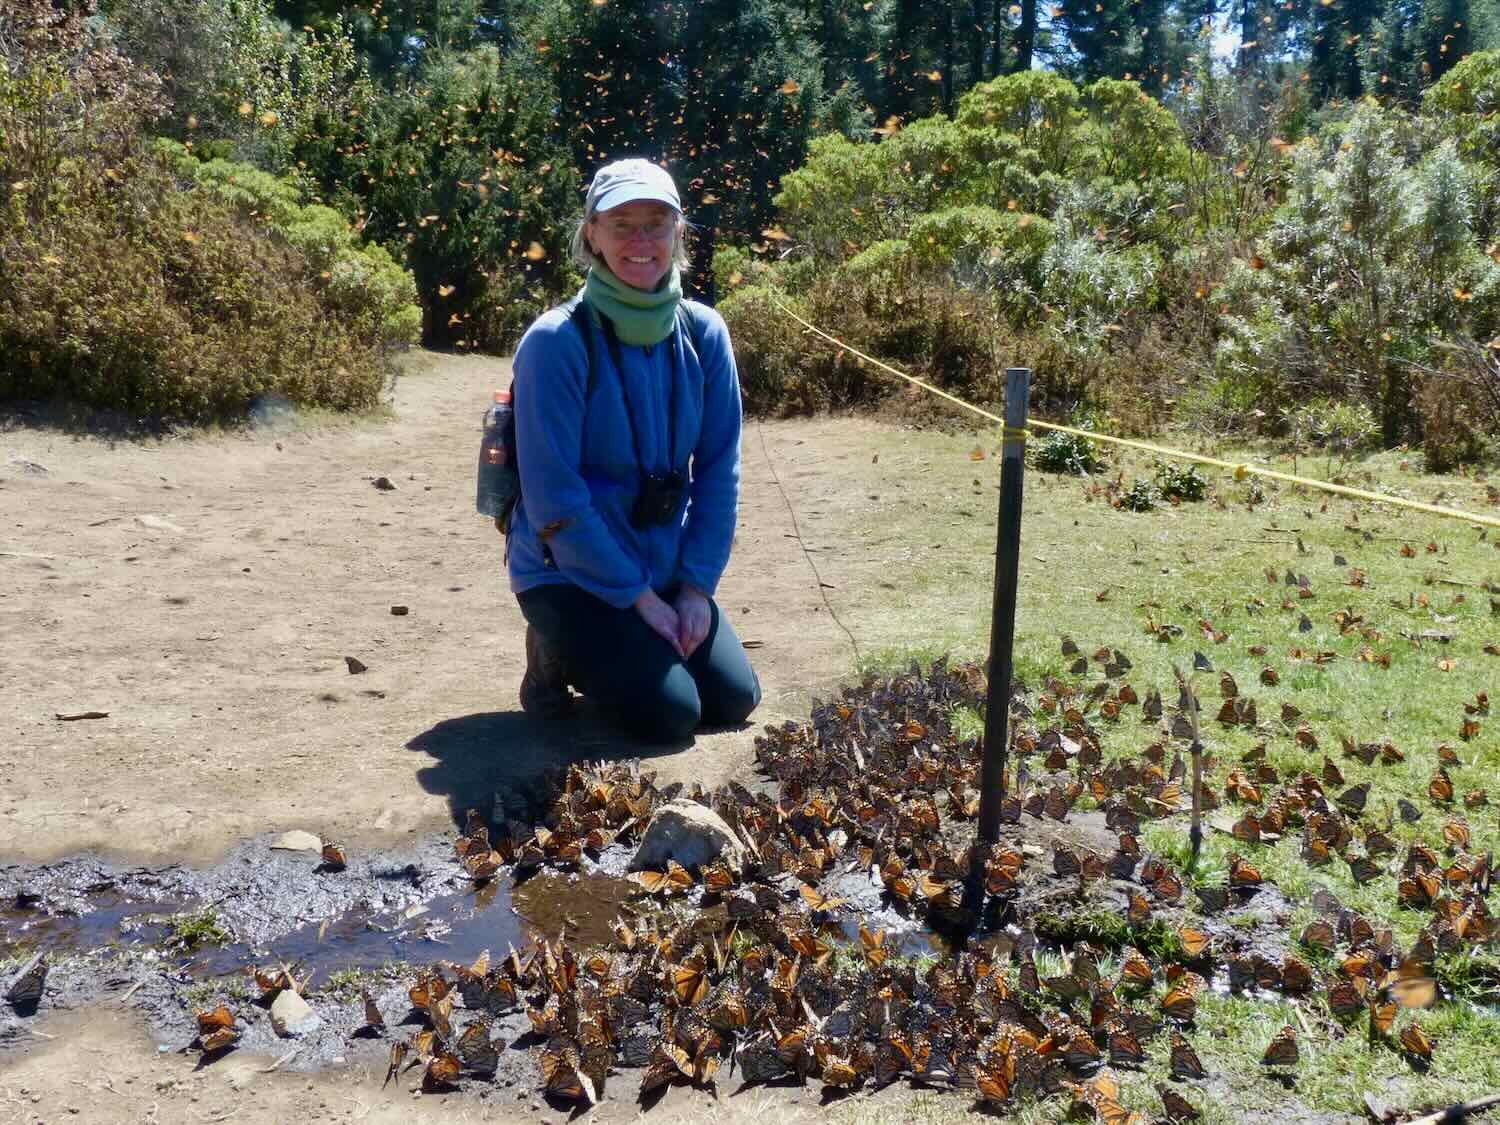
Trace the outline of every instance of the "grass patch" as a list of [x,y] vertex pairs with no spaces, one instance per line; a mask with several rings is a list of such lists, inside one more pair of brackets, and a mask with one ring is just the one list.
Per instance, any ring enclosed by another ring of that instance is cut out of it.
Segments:
[[[1118,648],[1133,662],[1125,678],[1143,698],[1154,688],[1173,699],[1172,668],[1208,664],[1192,678],[1205,709],[1206,779],[1233,818],[1244,810],[1225,796],[1224,778],[1257,745],[1284,781],[1306,770],[1321,779],[1327,758],[1344,776],[1327,791],[1369,782],[1366,825],[1387,823],[1400,851],[1419,839],[1439,848],[1445,820],[1466,819],[1473,854],[1500,849],[1491,779],[1500,767],[1500,715],[1464,713],[1499,674],[1500,580],[1500,538],[1464,523],[1269,482],[1234,482],[1225,474],[1207,473],[1207,500],[1138,514],[1110,507],[1095,481],[1027,471],[1014,667],[1033,692],[1046,677],[1097,683],[1096,648]],[[914,656],[980,660],[987,654],[999,462],[995,435],[875,432],[841,461],[863,491],[892,500],[847,516],[844,539],[859,546],[824,575],[840,584],[834,607],[868,653],[867,669],[904,669]],[[1431,1073],[1417,1076],[1395,1050],[1367,1045],[1362,1027],[1347,1033],[1312,1002],[1310,1048],[1291,1090],[1265,1078],[1258,1061],[1273,1031],[1297,1018],[1288,1005],[1206,995],[1192,1040],[1217,1080],[1189,1096],[1211,1122],[1260,1118],[1273,1110],[1360,1113],[1366,1089],[1395,1104],[1427,1107],[1500,1087],[1500,1017],[1482,1007],[1500,992],[1496,958],[1486,952],[1443,957],[1435,970],[1449,999],[1420,1018],[1439,1045]],[[1225,880],[1231,853],[1244,854],[1293,904],[1285,926],[1293,936],[1313,917],[1306,901],[1322,885],[1408,946],[1432,915],[1396,907],[1396,858],[1381,860],[1385,873],[1359,886],[1342,860],[1310,867],[1296,837],[1250,846],[1206,826],[1203,849],[1189,875],[1198,886]],[[1351,485],[1493,515],[1500,497],[1484,478],[1425,476],[1398,451],[1344,467]],[[1110,945],[1147,940],[1116,918],[1085,914],[1037,920],[1044,937]],[[1161,734],[1132,711],[1115,724],[1095,718],[1107,758],[1138,754]],[[1185,815],[1147,825],[1142,844],[1185,868],[1189,858]],[[1258,730],[1217,724],[1223,672],[1258,706]],[[1459,799],[1446,809],[1427,798],[1442,743],[1455,749],[1459,764],[1447,767]],[[1365,764],[1343,753],[1344,740],[1394,745],[1400,756]],[[1154,1113],[1160,1102],[1143,1077],[1126,1078],[1127,1105]],[[1109,474],[1150,475],[1147,458],[1116,457]],[[1070,636],[1089,661],[1081,678],[1060,648],[1060,637]],[[954,722],[966,736],[983,732],[979,714],[960,711]],[[1465,809],[1464,794],[1492,787],[1491,804]],[[1423,810],[1415,825],[1396,814],[1400,797]],[[1214,450],[1230,461],[1253,459],[1251,451]]]
[[197,912],[173,916],[168,922],[168,933],[163,943],[170,952],[177,953],[189,952],[204,946],[227,944],[232,938],[232,934],[211,907]]

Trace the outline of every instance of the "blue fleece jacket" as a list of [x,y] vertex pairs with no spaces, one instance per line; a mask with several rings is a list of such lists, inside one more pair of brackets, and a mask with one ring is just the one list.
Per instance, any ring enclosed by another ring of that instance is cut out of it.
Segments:
[[[618,345],[623,371],[616,370],[607,341],[593,312],[582,319],[591,335],[595,371],[587,404],[589,353],[566,304],[539,317],[524,335],[513,362],[517,455],[522,498],[515,510],[509,544],[510,584],[516,594],[544,584],[570,582],[618,608],[629,607],[648,587],[660,593],[676,583],[689,583],[712,597],[729,556],[736,521],[741,427],[741,394],[727,327],[718,312],[695,302],[683,301],[701,349],[678,325],[664,341],[648,347]],[[690,482],[679,516],[665,525],[637,530],[629,519],[641,483],[630,420],[648,471],[689,468]],[[677,465],[669,465],[667,416],[673,379],[677,380],[675,440]]]

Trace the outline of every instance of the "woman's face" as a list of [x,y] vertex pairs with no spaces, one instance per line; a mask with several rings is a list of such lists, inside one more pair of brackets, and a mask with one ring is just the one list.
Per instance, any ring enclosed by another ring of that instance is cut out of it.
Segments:
[[634,201],[597,214],[589,221],[589,239],[596,254],[603,258],[610,271],[624,283],[644,291],[654,290],[671,269],[678,219],[677,213],[667,205],[651,201]]

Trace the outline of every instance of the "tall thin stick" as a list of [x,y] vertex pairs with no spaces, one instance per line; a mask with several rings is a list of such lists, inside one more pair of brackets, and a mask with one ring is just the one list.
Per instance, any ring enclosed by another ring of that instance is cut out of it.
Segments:
[[1181,692],[1183,709],[1190,725],[1192,737],[1190,748],[1192,763],[1192,806],[1190,835],[1191,859],[1195,863],[1200,853],[1202,838],[1201,816],[1202,806],[1202,755],[1203,749],[1198,701],[1187,679],[1179,668],[1174,665],[1173,670]]
[[978,822],[979,856],[998,840],[1008,754],[1008,722],[1019,567],[1026,420],[1028,409],[1030,369],[1010,368],[1007,375],[995,571]]

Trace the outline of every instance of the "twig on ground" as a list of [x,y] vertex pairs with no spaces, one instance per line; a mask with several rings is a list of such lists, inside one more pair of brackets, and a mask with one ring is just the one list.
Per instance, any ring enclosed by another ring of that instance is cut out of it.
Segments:
[[1453,1104],[1442,1110],[1420,1117],[1410,1119],[1406,1125],[1447,1125],[1452,1122],[1462,1122],[1472,1114],[1500,1105],[1500,1094],[1491,1094],[1466,1102]]
[[147,982],[145,977],[139,979],[126,990],[119,998],[118,1002],[122,1005],[126,1003],[134,993],[140,989]]

